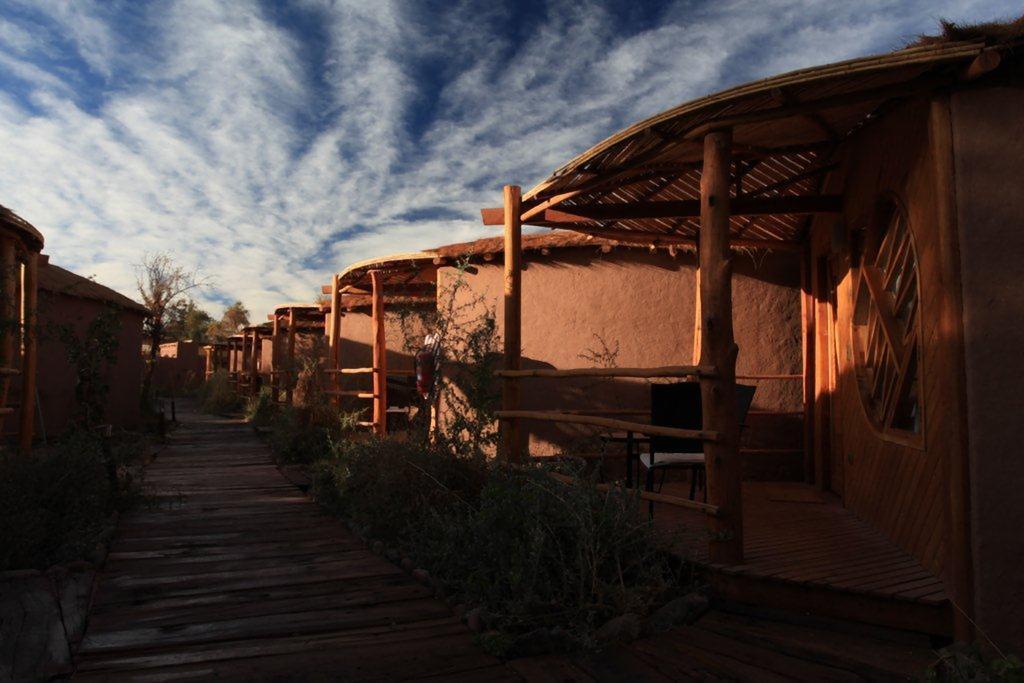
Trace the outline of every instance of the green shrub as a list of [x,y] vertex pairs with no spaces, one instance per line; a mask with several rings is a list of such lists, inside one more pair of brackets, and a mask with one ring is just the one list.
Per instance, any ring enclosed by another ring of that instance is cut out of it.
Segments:
[[938,651],[938,658],[925,674],[925,680],[958,683],[962,681],[971,681],[979,683],[1024,683],[1024,664],[1017,656],[998,653],[992,657],[985,658],[977,646],[958,643]]
[[246,420],[256,427],[267,427],[271,425],[276,406],[274,405],[272,391],[270,387],[261,387],[259,393],[254,397],[247,398],[245,414]]
[[225,415],[237,412],[243,407],[235,388],[231,382],[227,370],[219,369],[213,373],[202,386],[198,392],[201,410],[209,414]]
[[[453,456],[447,449],[388,439],[345,444],[314,467],[314,491],[321,503],[347,519],[371,537],[385,540],[424,567],[462,601],[485,608],[489,626],[511,637],[538,629],[558,629],[576,646],[592,646],[594,630],[612,617],[626,613],[646,614],[655,606],[692,586],[687,568],[669,553],[664,540],[655,535],[635,496],[622,491],[602,492],[584,482],[570,487],[553,479],[542,468],[510,469],[478,458]],[[515,638],[505,637],[493,642],[511,644]]]
[[309,464],[329,456],[334,440],[331,426],[312,420],[310,411],[286,405],[275,412],[270,424],[271,430],[269,445],[275,457],[279,462]]
[[44,568],[53,564],[83,558],[94,548],[97,536],[113,511],[128,509],[140,495],[137,468],[147,446],[138,435],[119,435],[104,440],[91,432],[79,431],[70,433],[55,447],[37,450],[25,457],[14,454],[0,455],[0,539],[0,570],[16,568]]

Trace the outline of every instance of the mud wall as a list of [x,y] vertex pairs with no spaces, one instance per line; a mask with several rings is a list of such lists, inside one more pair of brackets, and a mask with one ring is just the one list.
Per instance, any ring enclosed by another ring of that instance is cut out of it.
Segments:
[[[619,248],[603,254],[598,248],[553,249],[549,256],[531,253],[524,256],[522,353],[524,368],[616,366],[641,367],[688,364],[693,362],[696,291],[694,255]],[[735,257],[734,296],[735,335],[740,349],[737,364],[738,374],[785,374],[801,372],[799,262],[795,254],[751,254],[738,252]],[[521,382],[522,409],[623,410],[609,416],[643,422],[649,418],[649,385],[647,381],[580,379],[572,382],[532,379]],[[503,326],[503,265],[498,261],[474,266],[456,296],[465,303],[475,299],[496,313],[499,345]],[[568,450],[587,451],[597,447],[589,429],[526,421],[532,455],[544,455]],[[751,415],[744,438],[746,445],[783,447],[799,445],[799,427],[790,417]],[[754,411],[794,411],[803,405],[799,381],[759,381]],[[746,458],[747,475],[765,478],[793,478],[799,475],[800,454],[780,459],[762,455]],[[439,270],[439,293],[449,292],[458,272],[451,267]]]
[[[80,339],[90,323],[107,310],[107,304],[64,294],[39,290],[39,322],[40,326],[38,388],[42,421],[37,420],[36,433],[41,436],[44,431],[48,439],[57,436],[67,428],[75,411],[75,370],[69,362],[67,349],[57,336],[58,326],[69,326]],[[141,387],[144,365],[141,354],[143,314],[121,308],[119,314],[120,328],[117,335],[118,343],[115,362],[108,367],[105,378],[109,388],[105,419],[115,426],[130,429],[138,427],[141,419],[140,406]]]

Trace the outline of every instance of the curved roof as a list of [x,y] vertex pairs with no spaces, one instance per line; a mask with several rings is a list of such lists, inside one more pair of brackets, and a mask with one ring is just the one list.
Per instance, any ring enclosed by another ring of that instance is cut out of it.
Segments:
[[0,206],[0,228],[5,228],[18,233],[21,238],[33,251],[37,252],[41,251],[44,245],[44,237],[38,230],[27,221],[19,216],[11,210],[1,205]]
[[108,303],[124,309],[133,311],[147,317],[151,312],[145,306],[118,292],[97,282],[50,263],[44,254],[39,270],[39,289],[57,294]]
[[[561,227],[606,237],[695,240],[699,226],[699,186],[705,133],[726,127],[732,131],[735,179],[734,194],[751,201],[731,218],[733,237],[746,239],[751,246],[800,241],[806,214],[821,209],[799,198],[816,196],[823,177],[836,166],[836,152],[841,142],[899,101],[950,86],[998,67],[1006,44],[990,48],[980,41],[928,43],[890,53],[804,69],[728,89],[675,107],[630,126],[567,162],[523,196],[523,212],[527,223],[549,227]],[[838,198],[823,197],[820,205],[838,206]],[[757,202],[772,209],[753,209]]]

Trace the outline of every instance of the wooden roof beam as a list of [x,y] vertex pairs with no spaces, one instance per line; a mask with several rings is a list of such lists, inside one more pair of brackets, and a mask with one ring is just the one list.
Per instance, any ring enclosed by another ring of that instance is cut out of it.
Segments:
[[[691,218],[700,216],[700,199],[689,200],[637,202],[579,205],[554,209],[546,209],[530,217],[530,224],[552,227],[561,224],[569,226],[598,221],[621,220],[635,220],[657,218]],[[838,213],[842,208],[842,195],[811,195],[807,196],[757,197],[742,197],[732,199],[732,215],[780,215]],[[503,208],[488,208],[481,211],[483,225],[503,225]]]

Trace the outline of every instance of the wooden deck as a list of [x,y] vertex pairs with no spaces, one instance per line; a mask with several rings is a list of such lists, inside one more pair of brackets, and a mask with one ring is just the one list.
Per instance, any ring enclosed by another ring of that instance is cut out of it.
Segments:
[[127,679],[309,677],[310,671],[345,679],[473,675],[484,678],[510,675],[501,663],[475,646],[472,635],[441,601],[391,563],[373,554],[338,521],[327,516],[281,476],[251,428],[237,422],[192,416],[148,470],[147,481],[159,494],[160,509],[142,509],[124,516],[102,576],[78,659],[78,678]]
[[[667,534],[672,534],[681,552],[708,569],[711,582],[723,596],[739,601],[800,610],[823,615],[855,619],[941,635],[949,634],[952,624],[951,607],[942,581],[925,569],[920,562],[870,525],[842,507],[838,498],[802,484],[745,482],[744,487],[744,564],[736,566],[715,565],[708,563],[706,521],[702,513],[663,505],[656,507],[655,523]],[[667,484],[664,491],[684,496],[689,492],[687,485]]]
[[183,412],[184,425],[148,470],[147,481],[157,490],[160,506],[125,515],[101,579],[84,639],[77,656],[77,678],[111,680],[387,680],[416,679],[512,681],[699,680],[893,680],[917,675],[932,659],[926,640],[821,627],[729,608],[713,611],[694,625],[598,653],[531,658],[502,662],[481,651],[471,634],[441,601],[390,563],[374,555],[340,523],[325,514],[282,477],[250,429],[236,421],[211,419]]

